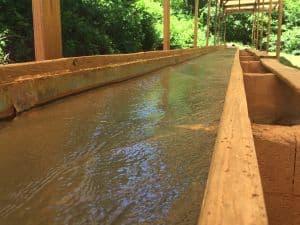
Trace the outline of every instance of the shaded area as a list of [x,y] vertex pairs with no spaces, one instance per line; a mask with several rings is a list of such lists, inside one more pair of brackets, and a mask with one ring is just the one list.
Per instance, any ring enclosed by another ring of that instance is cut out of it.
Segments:
[[[285,55],[280,57],[280,62],[285,65],[288,66],[300,69],[299,65],[300,65],[300,56],[297,57],[298,56],[294,56],[288,55],[287,54]],[[296,59],[296,57],[299,58],[299,60]]]
[[226,49],[209,54],[175,67],[170,67],[136,79],[94,90],[75,96],[67,98],[22,114],[11,122],[0,124],[0,223],[9,225],[18,224],[174,224],[196,224],[208,171],[211,153],[215,140],[219,119],[221,114],[235,49]]

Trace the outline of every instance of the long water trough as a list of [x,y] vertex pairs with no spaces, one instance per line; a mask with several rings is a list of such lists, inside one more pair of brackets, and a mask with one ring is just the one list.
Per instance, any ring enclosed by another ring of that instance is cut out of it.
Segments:
[[209,168],[211,155],[213,149],[235,53],[236,49],[221,49],[175,66],[167,67],[137,78],[103,87],[59,100],[22,113],[10,121],[2,122],[0,130],[0,224],[12,225],[17,224],[170,224],[196,224],[199,214]]
[[[0,122],[0,224],[12,225],[20,224],[169,224],[230,225],[234,224],[249,225],[298,225],[300,220],[299,145],[300,91],[299,70],[283,66],[277,61],[260,52],[249,50],[242,51],[218,47],[201,49],[158,52],[159,58],[155,57],[156,53],[141,53],[107,59],[103,57],[68,59],[32,64],[16,65],[1,67],[0,72],[8,76],[1,81],[1,118],[16,117],[12,120]],[[24,66],[36,75],[23,74]],[[100,59],[104,64],[97,68]],[[78,93],[92,88],[92,90],[82,93]]]

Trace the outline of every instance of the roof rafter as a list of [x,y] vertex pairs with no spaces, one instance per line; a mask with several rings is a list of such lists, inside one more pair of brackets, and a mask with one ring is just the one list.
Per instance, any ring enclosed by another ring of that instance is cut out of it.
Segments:
[[278,0],[272,0],[274,1],[268,0],[261,1],[253,0],[221,0],[221,4],[220,5],[227,14],[240,13],[246,13],[246,12],[250,13],[258,9],[259,7],[259,11],[264,12],[269,10],[269,6],[271,5],[272,11],[278,8]]

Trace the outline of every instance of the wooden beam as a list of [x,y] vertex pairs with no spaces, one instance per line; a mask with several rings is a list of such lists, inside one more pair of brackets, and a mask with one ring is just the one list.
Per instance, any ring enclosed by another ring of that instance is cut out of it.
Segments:
[[210,21],[211,5],[211,0],[208,0],[208,11],[207,24],[206,39],[206,46],[210,45],[209,44],[209,40],[210,28]]
[[[239,9],[235,10],[227,10],[224,12],[228,15],[234,14],[245,13],[252,13],[254,9],[253,8],[249,9],[251,8],[247,9],[245,9],[237,10]],[[260,9],[260,12],[268,12],[268,9]]]
[[195,8],[194,23],[194,48],[197,48],[198,31],[198,23],[199,7],[199,0],[195,0]]
[[163,28],[163,35],[164,33],[163,42],[163,50],[170,50],[170,0],[164,0],[163,9],[164,7],[163,14],[163,21],[164,19]]
[[278,22],[277,37],[277,41],[276,56],[279,60],[280,57],[281,43],[282,26],[283,7],[283,0],[279,0],[278,17]]
[[[253,6],[254,8],[255,3],[239,3],[241,4],[237,4],[225,5],[224,8],[238,8]],[[258,3],[255,5],[265,6],[266,4],[266,6],[270,3],[266,2],[262,2],[260,3],[258,5]],[[277,2],[279,1],[274,2],[276,1],[273,2],[274,5],[279,3]]]
[[267,38],[267,42],[266,51],[270,50],[269,49],[270,39],[271,25],[271,21],[272,5],[272,0],[270,0],[269,4],[268,19],[268,25]]
[[61,25],[60,4],[60,0],[32,0],[33,23],[34,31],[35,56],[37,61],[50,59],[61,58],[62,56],[62,48]]

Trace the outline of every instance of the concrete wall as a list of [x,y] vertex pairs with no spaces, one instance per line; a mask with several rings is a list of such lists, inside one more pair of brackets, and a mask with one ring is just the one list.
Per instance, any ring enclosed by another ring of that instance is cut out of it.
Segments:
[[[270,225],[296,225],[300,224],[300,125],[300,106],[300,94],[295,87],[280,77],[289,76],[289,74],[276,74],[272,73],[272,60],[269,64],[271,67],[265,68],[259,59],[260,55],[266,56],[257,52],[248,52],[248,55],[253,55],[258,58],[255,63],[252,58],[246,58],[247,52],[243,54],[242,66],[244,71],[244,81],[247,98],[249,115],[252,122],[252,128],[260,173],[262,182],[267,212]],[[273,64],[282,71],[288,72],[290,70],[280,69],[281,65],[277,62]]]
[[[256,123],[273,124],[294,124],[299,122],[295,122],[300,119],[300,93],[286,83],[277,75],[271,73],[269,69],[264,67],[260,61],[258,56],[249,55],[250,53],[244,52],[242,57],[241,55],[241,65],[243,69],[246,94],[247,98],[249,115],[252,122]],[[253,61],[254,57],[258,60]],[[249,57],[244,56],[248,54]]]
[[198,52],[200,51],[204,53],[211,51],[214,47],[208,48],[186,49],[181,49],[165,51],[154,51],[125,54],[100,55],[90,56],[76,57],[64,58],[53,60],[38,61],[38,62],[21,63],[5,65],[6,66],[0,65],[0,83],[6,83],[15,79],[22,76],[30,75],[30,76],[39,74],[39,75],[51,73],[57,73],[70,72],[85,69],[100,67],[104,67],[104,66],[136,61],[141,60],[146,60],[161,57],[173,56],[187,53]]
[[292,122],[300,118],[300,94],[295,91],[288,86],[281,80],[275,75],[271,73],[245,73],[244,76],[245,87],[248,104],[248,108],[250,117],[252,122],[258,123],[273,124],[287,124],[299,123],[297,122]]

